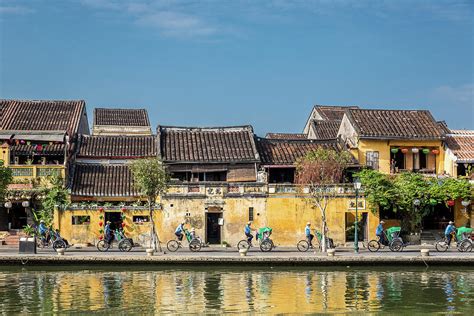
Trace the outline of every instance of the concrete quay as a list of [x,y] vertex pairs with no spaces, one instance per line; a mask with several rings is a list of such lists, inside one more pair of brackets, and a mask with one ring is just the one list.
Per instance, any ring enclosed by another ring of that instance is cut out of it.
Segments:
[[37,254],[19,254],[17,249],[0,248],[0,265],[31,266],[80,265],[84,266],[95,265],[157,265],[170,266],[174,265],[189,266],[229,266],[233,265],[292,266],[406,266],[452,266],[457,265],[472,266],[474,262],[474,252],[466,253],[460,253],[453,249],[445,253],[439,253],[432,250],[429,257],[420,256],[420,250],[414,247],[398,253],[387,251],[381,251],[373,254],[364,249],[357,255],[349,248],[338,249],[335,256],[331,257],[318,252],[311,252],[301,253],[292,249],[278,248],[268,253],[263,253],[253,249],[245,256],[240,256],[236,249],[224,249],[214,248],[204,249],[200,252],[194,253],[187,250],[181,250],[176,253],[157,253],[153,256],[147,256],[144,249],[136,248],[128,253],[122,253],[117,250],[101,253],[92,247],[78,249],[68,249],[64,256],[59,256],[50,249],[39,250]]

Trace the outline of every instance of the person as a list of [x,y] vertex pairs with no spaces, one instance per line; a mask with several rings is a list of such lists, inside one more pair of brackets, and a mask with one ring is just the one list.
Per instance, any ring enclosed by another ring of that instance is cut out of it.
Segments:
[[104,229],[105,233],[105,240],[108,244],[112,243],[113,239],[113,232],[111,228],[111,222],[109,221],[107,221]]
[[307,222],[305,229],[305,234],[309,244],[310,248],[313,248],[312,241],[315,235],[311,234],[311,223],[309,222]]
[[251,222],[249,221],[245,227],[244,230],[244,232],[247,238],[248,243],[251,245],[252,245],[252,240],[254,236],[251,233]]
[[56,229],[55,232],[56,239],[62,239],[66,245],[66,247],[69,247],[69,243],[68,243],[67,239],[61,237],[59,229]]
[[448,225],[445,230],[445,236],[447,240],[448,245],[449,247],[452,239],[452,234],[456,232],[456,229],[453,222],[451,221],[449,221]]
[[194,226],[190,231],[190,235],[191,239],[192,240],[196,239],[196,234]]
[[42,238],[47,241],[48,239],[48,229],[44,221],[45,220],[40,220],[40,223],[38,227],[39,233]]
[[386,245],[385,235],[384,233],[384,229],[383,225],[386,223],[384,221],[380,221],[380,222],[376,229],[376,236],[380,237],[379,238],[379,240],[382,245]]
[[184,234],[185,227],[184,229],[185,222],[183,222],[185,221],[181,222],[178,226],[175,231],[175,235],[176,235],[179,241],[182,241]]

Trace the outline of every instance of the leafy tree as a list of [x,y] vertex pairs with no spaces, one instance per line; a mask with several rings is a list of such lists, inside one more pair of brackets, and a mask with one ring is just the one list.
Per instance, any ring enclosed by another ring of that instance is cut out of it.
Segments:
[[343,173],[349,162],[352,161],[352,156],[347,152],[338,152],[333,149],[320,148],[309,152],[301,159],[297,160],[297,167],[296,182],[300,184],[309,186],[310,200],[313,207],[320,210],[322,229],[322,251],[326,252],[326,235],[327,229],[326,212],[329,200],[337,195],[335,184],[340,183],[343,177]]
[[374,170],[372,169],[364,169],[356,174],[356,175],[360,180],[362,184],[366,199],[370,206],[372,212],[375,214],[379,209],[388,210],[392,208],[393,202],[395,200],[396,192],[392,182],[390,176]]
[[133,176],[135,186],[140,192],[142,196],[146,197],[148,204],[151,223],[151,228],[150,233],[152,248],[156,251],[158,247],[161,253],[162,249],[156,230],[153,215],[154,206],[157,198],[162,195],[167,191],[170,177],[161,160],[154,158],[150,158],[146,159],[139,159],[132,162],[130,166]]
[[1,164],[0,167],[0,199],[1,197],[2,201],[6,194],[8,187],[8,186],[12,181],[13,180],[12,176],[12,172],[10,168],[6,167]]
[[42,194],[45,196],[38,210],[33,212],[34,215],[37,221],[44,220],[46,225],[48,226],[52,225],[53,220],[53,216],[55,207],[63,207],[68,201],[68,197],[69,195],[67,190],[65,187],[65,182],[63,178],[59,175],[54,175],[47,178],[48,183],[42,190]]

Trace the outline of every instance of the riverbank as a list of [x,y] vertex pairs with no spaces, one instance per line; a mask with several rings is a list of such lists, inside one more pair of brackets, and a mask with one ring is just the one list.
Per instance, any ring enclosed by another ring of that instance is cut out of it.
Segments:
[[334,257],[327,256],[321,253],[310,252],[304,253],[296,252],[292,249],[279,249],[266,254],[255,250],[249,252],[247,256],[242,257],[235,249],[207,249],[195,254],[185,250],[175,253],[158,253],[151,257],[146,255],[144,249],[135,249],[127,254],[112,250],[106,253],[99,253],[93,247],[84,249],[69,249],[63,257],[53,253],[51,249],[41,250],[36,254],[18,254],[16,249],[0,249],[0,265],[133,265],[137,264],[164,265],[186,265],[190,266],[203,265],[225,266],[232,265],[310,266],[386,266],[390,265],[431,266],[474,265],[474,253],[462,253],[452,250],[445,253],[431,252],[429,257],[421,257],[419,249],[407,249],[403,252],[395,253],[388,251],[382,251],[378,253],[371,253],[365,250],[356,255],[349,249],[339,249]]

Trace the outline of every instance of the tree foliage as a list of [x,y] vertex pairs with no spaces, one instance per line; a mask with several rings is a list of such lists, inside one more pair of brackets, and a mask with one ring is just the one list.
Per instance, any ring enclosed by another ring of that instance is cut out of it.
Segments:
[[63,178],[59,175],[49,176],[47,180],[48,184],[42,190],[41,194],[45,196],[44,197],[41,202],[39,209],[33,212],[35,216],[37,221],[44,220],[46,225],[51,226],[53,221],[53,216],[55,207],[62,208],[68,202],[68,198],[69,194],[65,186],[65,182]]
[[0,198],[2,199],[4,198],[9,185],[12,181],[13,180],[12,173],[11,169],[2,165],[0,165]]
[[[367,201],[369,202],[374,212],[379,208],[382,210],[392,210],[399,213],[402,218],[402,226],[406,229],[413,231],[419,229],[423,218],[430,214],[432,207],[441,203],[445,203],[449,200],[464,199],[471,199],[471,185],[466,179],[444,178],[429,178],[417,173],[404,173],[394,176],[383,174],[378,171],[366,169],[356,174],[361,180]],[[414,204],[414,200],[418,200],[419,205]]]
[[139,159],[134,161],[129,165],[132,172],[135,186],[140,192],[142,196],[147,198],[150,216],[151,226],[150,234],[152,247],[155,251],[158,247],[161,252],[161,247],[154,223],[153,212],[156,199],[167,191],[170,177],[162,161],[156,158],[150,158],[146,159]]
[[[309,187],[310,199],[312,206],[320,210],[322,227],[321,229],[322,235],[322,241],[326,241],[327,224],[326,219],[326,210],[330,199],[337,194],[334,185],[341,182],[345,168],[352,159],[352,156],[347,152],[338,152],[333,149],[328,149],[318,148],[318,149],[307,153],[303,158],[297,161],[296,183]],[[322,242],[322,252],[326,252],[326,243]]]

